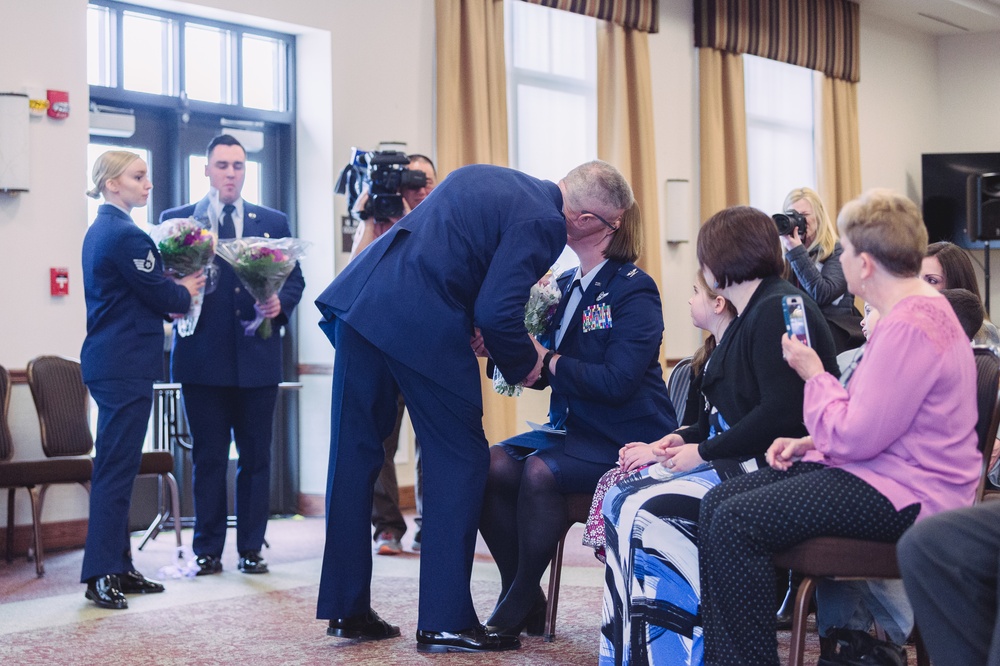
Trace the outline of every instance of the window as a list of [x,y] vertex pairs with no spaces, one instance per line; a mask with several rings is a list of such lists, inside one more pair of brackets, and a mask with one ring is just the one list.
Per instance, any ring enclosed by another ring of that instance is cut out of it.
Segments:
[[[596,64],[596,19],[520,1],[505,0],[505,19],[508,104],[509,159],[512,167],[539,178],[558,181],[572,168],[597,157]],[[579,264],[579,260],[567,246],[556,263],[561,271]]]
[[506,0],[506,22],[509,143],[511,166],[537,177],[558,180],[572,167],[596,157],[596,19],[519,1]]
[[230,44],[231,35],[229,31],[210,26],[188,23],[185,27],[185,91],[190,99],[227,104],[232,104],[232,64]]
[[[94,0],[88,7],[88,81],[91,86],[108,88],[98,93],[101,98],[116,97],[134,102],[133,92],[190,100],[192,110],[200,103],[248,108],[272,113],[272,120],[290,123],[292,116],[289,66],[292,61],[293,37],[238,25],[222,23],[104,0]],[[177,109],[177,101],[173,98],[168,104]]]
[[750,55],[744,55],[745,93],[750,204],[770,214],[780,211],[787,193],[798,187],[816,188],[816,164],[814,142],[814,72],[808,69]]

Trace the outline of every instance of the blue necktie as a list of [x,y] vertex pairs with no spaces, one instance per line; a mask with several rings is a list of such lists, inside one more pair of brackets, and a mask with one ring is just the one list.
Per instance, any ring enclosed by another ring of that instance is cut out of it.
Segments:
[[232,214],[235,210],[235,206],[232,204],[226,204],[223,208],[223,215],[219,227],[219,239],[230,239],[235,238],[235,228]]

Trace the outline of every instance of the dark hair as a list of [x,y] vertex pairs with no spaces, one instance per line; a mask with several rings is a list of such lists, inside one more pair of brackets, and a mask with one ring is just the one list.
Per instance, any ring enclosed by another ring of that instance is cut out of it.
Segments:
[[866,192],[860,197],[845,204],[838,217],[838,227],[842,236],[847,238],[854,249],[855,254],[868,253],[893,276],[907,278],[919,275],[924,252],[927,245],[927,232],[919,208],[910,200],[901,194],[888,189],[873,189]]
[[700,229],[697,240],[697,258],[701,267],[708,267],[718,283],[710,286],[715,290],[751,280],[781,275],[784,267],[777,228],[770,216],[757,209],[746,206],[735,206],[720,211],[707,220]]
[[971,260],[966,252],[952,243],[945,241],[939,241],[928,246],[925,255],[927,257],[935,257],[941,265],[946,289],[963,289],[972,292],[977,298],[981,298],[974,268]]
[[219,145],[238,146],[242,149],[246,156],[246,150],[236,138],[228,134],[222,134],[213,138],[208,145],[206,152],[206,157],[211,160],[211,154],[215,147]]
[[436,168],[432,160],[428,157],[422,154],[413,153],[407,155],[410,160],[410,163],[413,163],[414,161],[427,163],[431,168],[436,177]]
[[949,301],[960,323],[968,338],[972,340],[983,325],[985,318],[985,311],[980,298],[969,290],[963,288],[943,289],[941,294]]
[[638,202],[633,201],[632,205],[622,213],[618,229],[613,233],[610,241],[603,253],[604,257],[616,261],[634,263],[639,257],[642,250],[643,238],[642,218]]

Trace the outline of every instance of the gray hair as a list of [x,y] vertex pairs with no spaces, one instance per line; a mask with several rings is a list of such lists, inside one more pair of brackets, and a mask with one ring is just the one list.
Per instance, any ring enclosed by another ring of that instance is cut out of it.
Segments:
[[92,173],[93,187],[86,192],[87,196],[97,199],[102,195],[107,181],[120,177],[131,163],[137,159],[141,159],[139,155],[132,152],[119,150],[113,150],[103,153],[95,162]]
[[576,210],[587,210],[600,213],[606,216],[619,215],[632,206],[634,199],[631,186],[621,173],[613,166],[601,160],[595,160],[576,167],[569,172],[563,180],[566,190],[566,195],[572,208]]

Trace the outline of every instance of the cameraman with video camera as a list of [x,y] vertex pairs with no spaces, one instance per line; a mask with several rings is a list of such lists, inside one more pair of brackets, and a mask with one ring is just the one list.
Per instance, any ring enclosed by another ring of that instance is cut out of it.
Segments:
[[854,296],[849,292],[840,261],[842,250],[833,221],[827,214],[821,200],[815,191],[807,187],[794,189],[787,195],[783,207],[786,211],[772,216],[778,228],[781,242],[790,271],[786,271],[786,278],[804,291],[816,301],[830,326],[837,353],[860,346],[865,341],[860,327],[861,315],[854,305]]
[[[350,261],[377,238],[390,229],[393,224],[423,201],[436,185],[436,172],[432,159],[420,154],[405,155],[390,151],[376,151],[365,156],[366,170],[357,158],[344,170],[367,182],[368,191],[361,192],[352,206],[352,214],[360,218],[353,242]],[[407,529],[399,504],[399,493],[394,459],[399,445],[399,437],[405,405],[401,393],[397,401],[397,414],[393,430],[383,443],[385,454],[383,465],[375,484],[371,517],[373,527],[376,552],[381,555],[396,555],[403,552],[401,540]],[[422,492],[422,469],[419,442],[415,441],[414,493],[416,505],[417,532],[413,540],[413,551],[419,551],[421,538]],[[342,189],[338,183],[338,192]]]
[[[430,158],[420,154],[413,154],[402,157],[410,160],[404,171],[411,172],[405,183],[398,188],[397,194],[402,198],[403,207],[401,215],[378,219],[370,209],[370,192],[365,192],[358,196],[352,208],[352,214],[360,218],[359,224],[354,235],[350,258],[352,260],[361,251],[390,228],[399,219],[418,205],[436,186],[436,170]],[[423,184],[420,184],[419,174],[423,174]],[[369,215],[365,215],[365,210],[369,210]]]

